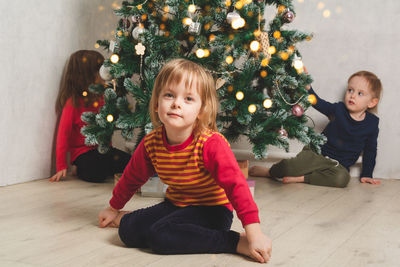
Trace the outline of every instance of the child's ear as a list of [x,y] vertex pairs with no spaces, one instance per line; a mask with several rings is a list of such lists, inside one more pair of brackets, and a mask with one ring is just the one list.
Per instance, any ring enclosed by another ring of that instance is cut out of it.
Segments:
[[378,98],[372,98],[368,106],[369,109],[373,108],[378,104],[379,100]]

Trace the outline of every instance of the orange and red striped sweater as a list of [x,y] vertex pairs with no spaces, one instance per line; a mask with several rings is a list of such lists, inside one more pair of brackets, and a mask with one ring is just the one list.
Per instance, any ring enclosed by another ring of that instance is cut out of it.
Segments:
[[152,176],[157,173],[160,178],[168,187],[166,194],[167,199],[177,206],[184,207],[190,205],[223,205],[231,210],[235,210],[243,225],[259,222],[258,209],[252,197],[245,178],[241,171],[226,139],[219,133],[208,130],[203,132],[197,139],[192,134],[184,143],[174,146],[168,144],[164,128],[160,127],[147,134],[134,153],[113,193],[110,204],[113,208],[121,209],[137,190]]

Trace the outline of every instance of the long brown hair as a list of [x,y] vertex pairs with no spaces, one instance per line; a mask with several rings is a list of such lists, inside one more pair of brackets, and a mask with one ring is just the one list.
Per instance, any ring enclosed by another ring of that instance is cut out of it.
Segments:
[[104,61],[104,57],[99,52],[91,50],[80,50],[73,53],[70,57],[62,78],[60,88],[55,107],[57,113],[61,113],[62,110],[67,100],[71,97],[73,106],[78,107],[81,99],[83,96],[84,91],[88,93],[85,98],[85,104],[88,105],[95,101],[99,97],[88,90],[89,85],[95,84],[99,76],[99,70]]
[[218,108],[218,100],[216,92],[214,79],[209,72],[199,65],[191,61],[184,59],[174,59],[165,64],[158,75],[155,81],[149,107],[150,115],[154,128],[161,126],[161,122],[156,111],[158,103],[158,98],[162,89],[179,83],[183,80],[187,88],[195,87],[201,98],[202,106],[200,110],[199,117],[196,121],[193,130],[196,136],[206,129],[217,131],[216,119]]
[[[377,98],[379,102],[379,100],[380,100],[383,88],[380,80],[374,73],[367,71],[358,71],[350,76],[348,80],[349,83],[351,79],[356,76],[363,77],[368,83],[370,87],[370,89],[373,95],[373,98]],[[376,113],[378,104],[376,104],[373,108],[369,108],[368,111],[371,112]]]

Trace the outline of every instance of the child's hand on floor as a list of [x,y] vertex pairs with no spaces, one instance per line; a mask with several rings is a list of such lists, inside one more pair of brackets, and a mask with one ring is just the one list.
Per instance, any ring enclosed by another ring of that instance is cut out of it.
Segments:
[[119,213],[119,211],[111,207],[107,207],[99,213],[98,217],[99,223],[99,227],[103,228],[109,226],[116,227],[113,223],[113,222],[117,217]]
[[64,177],[65,178],[67,173],[67,169],[64,169],[59,171],[48,180],[51,182],[57,182],[62,178],[60,177]]
[[362,177],[360,180],[361,183],[377,184],[380,184],[381,183],[380,180],[367,177]]

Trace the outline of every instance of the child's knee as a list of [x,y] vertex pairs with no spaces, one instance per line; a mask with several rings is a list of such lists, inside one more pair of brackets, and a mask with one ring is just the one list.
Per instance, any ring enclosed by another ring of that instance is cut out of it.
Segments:
[[164,224],[159,224],[155,223],[150,229],[147,238],[149,246],[152,250],[154,252],[160,254],[168,254],[172,245],[171,242],[170,238],[168,237],[168,233],[169,231],[165,228],[169,228]]
[[346,171],[342,171],[344,172],[339,172],[336,176],[335,182],[334,186],[339,188],[343,188],[347,186],[349,182],[350,178],[350,176],[348,172]]
[[123,216],[120,222],[118,233],[121,240],[127,247],[143,247],[142,240],[143,240],[142,235],[142,231],[138,230],[138,227],[135,227],[135,222],[138,221],[134,218],[130,218],[129,214],[128,214],[124,216]]

